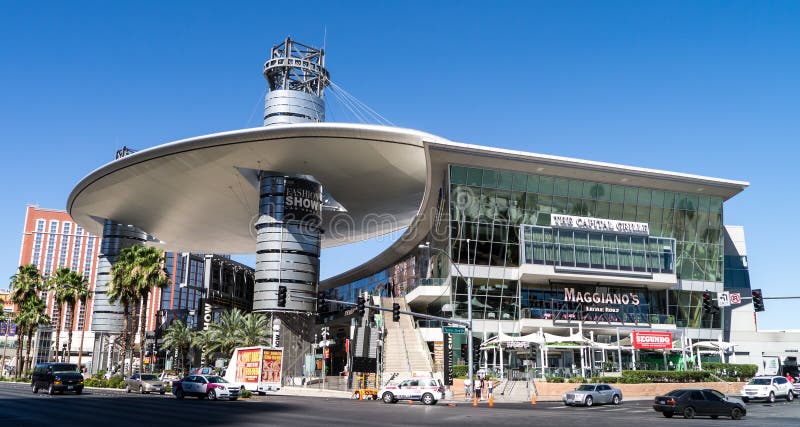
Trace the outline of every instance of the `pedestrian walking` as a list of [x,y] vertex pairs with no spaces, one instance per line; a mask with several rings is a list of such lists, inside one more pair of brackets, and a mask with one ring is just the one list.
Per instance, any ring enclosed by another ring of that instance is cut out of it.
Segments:
[[468,378],[464,381],[465,396],[465,400],[470,400],[472,397],[472,380]]

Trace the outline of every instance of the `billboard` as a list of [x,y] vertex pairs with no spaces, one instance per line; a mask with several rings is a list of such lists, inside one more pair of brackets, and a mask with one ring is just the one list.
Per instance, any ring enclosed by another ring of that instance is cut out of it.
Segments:
[[281,380],[282,356],[282,350],[273,350],[263,349],[263,360],[261,374],[261,382],[275,383],[280,384]]
[[236,382],[247,383],[257,383],[259,380],[259,370],[260,366],[261,350],[257,348],[252,349],[242,349],[237,351]]
[[0,321],[0,337],[6,337],[4,336],[12,337],[16,336],[16,330],[17,328],[13,321]]
[[631,335],[632,346],[637,349],[667,349],[672,348],[672,333],[668,332],[642,331],[634,331]]

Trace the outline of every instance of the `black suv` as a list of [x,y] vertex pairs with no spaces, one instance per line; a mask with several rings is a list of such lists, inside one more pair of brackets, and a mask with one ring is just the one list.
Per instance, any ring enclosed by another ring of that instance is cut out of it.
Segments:
[[31,387],[33,393],[37,393],[40,389],[45,390],[51,395],[57,391],[62,394],[65,391],[73,391],[77,394],[81,394],[84,387],[84,382],[83,377],[79,371],[77,365],[65,363],[42,363],[35,366],[32,376]]

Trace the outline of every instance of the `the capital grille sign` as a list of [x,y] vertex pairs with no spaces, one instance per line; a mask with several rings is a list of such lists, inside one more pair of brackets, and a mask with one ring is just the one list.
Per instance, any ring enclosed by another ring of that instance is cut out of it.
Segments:
[[649,227],[648,223],[622,221],[607,219],[556,214],[551,214],[551,227],[556,228],[570,229],[586,231],[607,232],[614,233],[649,236]]

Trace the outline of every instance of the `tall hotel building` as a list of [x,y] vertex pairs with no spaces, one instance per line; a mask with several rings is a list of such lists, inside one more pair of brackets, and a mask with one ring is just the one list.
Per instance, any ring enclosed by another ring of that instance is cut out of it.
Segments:
[[[66,211],[41,208],[37,206],[27,206],[20,253],[19,265],[34,264],[45,278],[52,276],[59,267],[67,267],[83,275],[93,291],[97,265],[97,256],[100,246],[100,238],[90,233],[74,221]],[[84,332],[83,347],[84,361],[91,350],[94,335],[88,328],[92,311],[92,299],[84,305],[78,302],[72,310],[68,310],[62,317],[62,335],[59,340],[66,345],[69,326],[73,325],[73,332]],[[43,328],[37,338],[37,361],[46,360],[50,356],[51,347],[49,329]],[[58,308],[54,302],[52,290],[46,297],[47,315],[54,319],[59,317]],[[81,341],[80,336],[73,335],[72,346],[69,350],[70,360],[77,361]],[[53,323],[52,330],[56,329]]]

